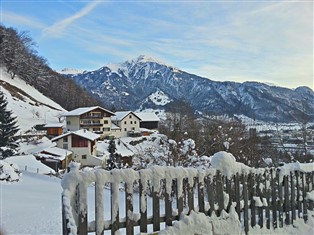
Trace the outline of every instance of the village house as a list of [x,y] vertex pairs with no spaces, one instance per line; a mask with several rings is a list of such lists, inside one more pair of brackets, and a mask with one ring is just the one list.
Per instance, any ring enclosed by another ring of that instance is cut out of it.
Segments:
[[78,131],[68,132],[52,139],[52,142],[55,142],[57,147],[73,152],[72,160],[79,162],[84,166],[101,166],[106,167],[106,160],[104,156],[97,156],[96,146],[96,142],[100,137],[100,135],[94,133],[86,130],[76,130]]
[[134,112],[130,111],[118,111],[120,112],[116,112],[114,116],[112,116],[111,120],[112,122],[118,128],[112,130],[112,134],[117,138],[131,136],[133,136],[137,134],[140,134],[140,122],[141,120]]
[[57,173],[59,169],[66,169],[72,159],[73,154],[71,150],[64,149],[57,147],[49,147],[33,155],[37,158],[36,159],[41,161],[41,162],[55,170]]
[[156,114],[152,112],[136,112],[138,113],[134,113],[141,119],[140,124],[140,128],[143,128],[151,130],[158,130],[160,120]]
[[44,128],[46,128],[47,132],[47,136],[52,137],[54,137],[62,134],[63,132],[63,123],[49,123],[45,125]]
[[107,136],[111,134],[112,123],[111,122],[111,117],[115,114],[110,111],[98,106],[88,107],[78,108],[74,110],[67,112],[63,114],[66,120],[66,127],[67,131],[74,131],[83,129],[103,136]]

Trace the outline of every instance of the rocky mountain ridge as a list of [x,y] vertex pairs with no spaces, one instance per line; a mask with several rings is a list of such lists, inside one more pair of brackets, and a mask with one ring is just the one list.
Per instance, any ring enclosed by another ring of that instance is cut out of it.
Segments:
[[147,56],[139,56],[138,58],[119,64],[112,64],[103,67],[95,71],[91,71],[78,74],[70,74],[66,77],[71,77],[77,84],[87,90],[95,97],[101,100],[105,106],[109,108],[114,106],[115,109],[128,109],[132,110],[149,108],[158,109],[166,107],[168,103],[184,100],[198,113],[219,115],[223,114],[234,115],[234,114],[243,115],[256,119],[267,121],[276,121],[283,122],[307,120],[314,121],[314,93],[309,87],[299,87],[295,89],[273,86],[256,82],[246,82],[242,83],[232,82],[219,82],[185,72],[174,67],[165,64]]

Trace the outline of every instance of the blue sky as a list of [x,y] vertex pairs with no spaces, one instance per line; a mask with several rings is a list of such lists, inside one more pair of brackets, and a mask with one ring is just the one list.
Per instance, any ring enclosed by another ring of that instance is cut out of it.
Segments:
[[53,69],[74,68],[85,70],[95,70],[109,63],[116,63],[135,58],[143,54],[188,72],[203,76],[216,81],[235,81],[239,82],[250,81],[266,82],[291,88],[306,86],[313,88],[313,1],[149,1],[41,1],[37,0],[27,1],[1,0],[1,23],[8,27],[12,27],[22,31],[27,31],[36,43],[38,54],[46,58]]

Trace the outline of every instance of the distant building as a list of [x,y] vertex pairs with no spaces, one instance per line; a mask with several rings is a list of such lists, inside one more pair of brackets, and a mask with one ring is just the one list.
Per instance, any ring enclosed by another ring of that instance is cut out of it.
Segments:
[[134,112],[130,111],[120,111],[115,113],[115,114],[111,119],[113,124],[117,127],[120,127],[112,130],[112,134],[117,138],[131,136],[137,133],[141,134],[140,133],[140,119]]
[[78,108],[74,110],[64,113],[63,115],[66,119],[66,127],[67,131],[74,131],[83,129],[94,133],[106,136],[111,134],[111,126],[112,128],[111,117],[115,114],[110,111],[98,106],[88,107]]
[[62,134],[63,132],[63,124],[61,123],[48,123],[50,124],[46,124],[44,127],[47,131],[47,135],[50,136],[57,136]]
[[160,120],[156,114],[152,112],[151,113],[141,112],[137,112],[139,113],[134,113],[141,119],[140,124],[140,128],[144,128],[152,130],[158,130]]

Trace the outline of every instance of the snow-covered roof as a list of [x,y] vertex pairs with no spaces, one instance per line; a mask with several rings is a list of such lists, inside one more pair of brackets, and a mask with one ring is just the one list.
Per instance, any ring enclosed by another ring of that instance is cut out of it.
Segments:
[[42,154],[43,152],[53,155],[61,157],[58,159],[62,160],[61,159],[63,160],[66,156],[69,156],[72,152],[68,150],[56,147],[49,147],[51,148],[47,148],[41,151]]
[[61,116],[78,116],[88,112],[92,111],[96,109],[100,109],[104,111],[113,115],[114,115],[114,113],[99,106],[95,106],[91,107],[84,107],[78,108],[68,112],[65,113]]
[[131,111],[117,111],[119,112],[115,112],[111,119],[114,121],[120,121],[124,119],[125,117],[131,113],[135,116],[140,119],[136,114],[137,113],[135,113]]
[[112,124],[111,129],[116,130],[121,129],[121,128],[113,123]]
[[157,122],[155,121],[159,122],[160,120],[156,114],[152,112],[151,113],[149,112],[137,112],[139,113],[135,113],[141,120],[143,122],[147,122],[149,121],[154,122],[152,121]]
[[59,136],[56,137],[51,140],[51,141],[55,141],[61,138],[65,137],[69,135],[76,135],[92,141],[93,141],[99,138],[101,136],[99,135],[94,133],[86,130],[78,130],[76,131],[68,132]]
[[43,127],[48,128],[54,128],[55,127],[56,128],[63,127],[64,124],[62,123],[49,123],[47,124]]

